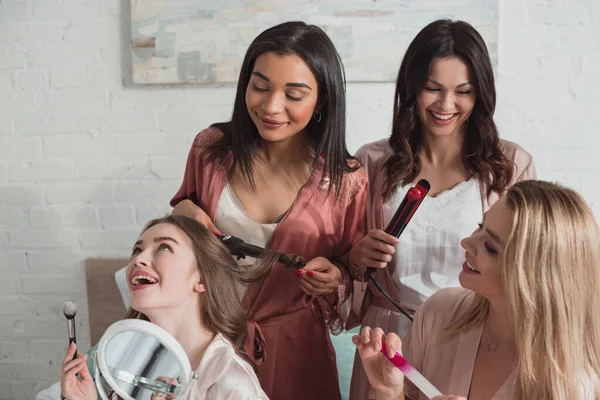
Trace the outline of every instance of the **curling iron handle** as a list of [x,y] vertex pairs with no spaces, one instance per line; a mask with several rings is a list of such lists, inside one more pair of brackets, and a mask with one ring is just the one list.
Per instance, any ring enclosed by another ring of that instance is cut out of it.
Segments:
[[[430,185],[428,181],[422,178],[416,185],[415,187],[410,188],[401,203],[385,230],[386,233],[399,238],[414,213],[430,189]],[[365,276],[365,280],[367,280],[374,277],[376,268],[368,267]]]

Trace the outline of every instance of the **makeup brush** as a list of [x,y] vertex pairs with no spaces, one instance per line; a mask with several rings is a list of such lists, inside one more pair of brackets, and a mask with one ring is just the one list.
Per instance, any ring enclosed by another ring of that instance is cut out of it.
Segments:
[[[70,301],[66,301],[63,305],[63,313],[66,317],[67,321],[69,340],[69,347],[72,343],[76,343],[75,317],[77,311],[76,307],[74,303]],[[76,349],[73,359],[77,358],[77,351]]]

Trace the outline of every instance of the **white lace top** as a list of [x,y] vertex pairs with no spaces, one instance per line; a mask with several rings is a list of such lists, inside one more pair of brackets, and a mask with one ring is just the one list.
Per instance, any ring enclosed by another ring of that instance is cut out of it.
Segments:
[[[458,277],[465,258],[465,251],[460,245],[461,239],[470,235],[482,220],[483,215],[479,180],[473,178],[439,194],[435,197],[426,196],[402,234],[391,263],[395,266],[392,276],[401,296],[400,305],[407,311],[414,310],[435,292],[441,288],[459,286]],[[395,195],[382,206],[384,227],[388,224],[401,202],[410,186],[397,188]],[[378,307],[371,307],[365,322],[380,324],[371,326],[388,326],[392,322],[389,318],[389,311]],[[410,328],[410,321],[401,315],[399,318],[393,318],[398,324],[396,332],[403,338]],[[395,329],[395,325],[388,328]]]

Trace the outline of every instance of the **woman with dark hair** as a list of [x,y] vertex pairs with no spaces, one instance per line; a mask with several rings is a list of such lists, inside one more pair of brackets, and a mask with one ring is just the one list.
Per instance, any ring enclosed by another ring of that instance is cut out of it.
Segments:
[[[356,156],[368,173],[370,185],[370,199],[367,215],[369,233],[350,252],[350,264],[360,276],[367,267],[377,268],[376,278],[406,312],[413,314],[419,305],[440,288],[458,286],[457,279],[463,257],[459,243],[483,217],[483,213],[515,182],[537,177],[531,155],[515,143],[500,139],[493,118],[496,96],[492,66],[484,40],[472,26],[462,21],[438,20],[422,29],[409,46],[400,67],[396,85],[392,131],[391,138],[362,146]],[[410,328],[410,321],[399,313],[370,283],[359,311],[352,314],[346,327],[350,328],[358,324],[381,327],[385,331],[393,331],[404,337]],[[410,187],[422,177],[430,182],[431,190],[399,240],[383,231]],[[366,399],[369,385],[358,356],[355,360],[351,389],[351,399]]]
[[340,305],[346,298],[353,284],[343,257],[366,232],[367,176],[348,153],[345,143],[345,81],[342,63],[332,42],[320,28],[300,22],[287,22],[264,31],[249,46],[241,68],[232,117],[229,122],[216,124],[198,134],[190,151],[182,186],[172,200],[173,214],[190,216],[204,223],[214,232],[224,232],[238,237],[249,243],[280,252],[299,255],[309,261],[303,270],[291,270],[277,265],[262,284],[250,284],[242,299],[249,316],[247,350],[258,366],[258,376],[266,393],[273,399],[340,398],[335,353],[328,330],[341,331]]
[[[246,316],[239,301],[239,287],[242,283],[259,280],[266,276],[277,258],[277,254],[268,254],[252,266],[240,267],[232,258],[227,248],[199,222],[183,216],[171,216],[150,221],[133,247],[127,270],[127,285],[131,298],[131,307],[126,317],[147,320],[165,329],[182,345],[198,378],[186,397],[192,399],[268,399],[259,383],[251,364],[251,360],[243,351],[246,329]],[[81,354],[73,360],[77,345],[72,344],[68,349],[62,368],[61,388],[64,399],[97,399],[96,387],[86,362],[88,354]],[[164,377],[163,380],[176,383],[176,377]],[[79,372],[81,379],[76,378]]]

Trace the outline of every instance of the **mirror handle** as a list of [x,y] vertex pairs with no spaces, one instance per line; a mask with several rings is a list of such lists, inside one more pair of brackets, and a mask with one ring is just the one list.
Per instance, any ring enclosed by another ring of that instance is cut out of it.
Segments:
[[97,361],[97,352],[96,350],[93,354],[94,379],[97,391],[102,399],[103,400],[109,400],[107,395],[102,384],[101,376],[99,371],[99,367]]

